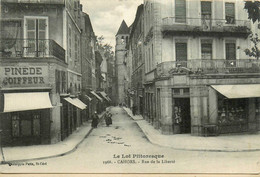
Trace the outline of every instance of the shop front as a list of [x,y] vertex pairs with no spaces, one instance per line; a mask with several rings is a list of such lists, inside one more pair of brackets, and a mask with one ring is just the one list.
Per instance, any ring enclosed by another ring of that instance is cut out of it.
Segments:
[[211,102],[211,104],[217,104],[212,106],[217,110],[216,117],[216,121],[218,128],[218,134],[234,133],[253,132],[257,131],[258,125],[257,123],[258,121],[259,104],[258,97],[260,97],[260,84],[247,84],[243,85],[211,85],[209,89],[213,89],[215,93],[208,96],[211,97],[216,97],[211,100],[216,100],[216,102]]
[[51,122],[50,113],[50,109],[53,107],[50,100],[49,92],[17,92],[15,93],[3,93],[1,98],[2,100],[2,110],[0,115],[1,123],[1,128],[3,131],[2,140],[2,144],[5,146],[34,145],[33,144],[50,144],[50,126]]
[[77,98],[64,97],[62,101],[62,112],[63,117],[61,123],[61,139],[63,140],[67,137],[81,125],[82,125],[83,121],[83,119],[82,115],[85,115],[84,111],[86,111],[87,105]]

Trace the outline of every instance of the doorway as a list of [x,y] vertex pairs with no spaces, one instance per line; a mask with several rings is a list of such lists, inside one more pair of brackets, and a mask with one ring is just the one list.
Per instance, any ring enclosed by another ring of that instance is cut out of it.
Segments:
[[180,133],[191,133],[191,124],[190,107],[190,98],[174,98],[174,105],[175,109],[177,108],[179,112],[180,118]]

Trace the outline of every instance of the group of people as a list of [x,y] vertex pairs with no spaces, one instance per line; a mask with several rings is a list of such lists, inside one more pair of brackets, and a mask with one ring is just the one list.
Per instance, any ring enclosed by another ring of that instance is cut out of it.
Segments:
[[[99,120],[99,118],[97,113],[96,110],[92,117],[92,122],[91,126],[94,128],[98,128],[97,127]],[[107,126],[108,126],[112,124],[112,114],[108,111],[107,111],[104,116],[105,116],[106,127]]]

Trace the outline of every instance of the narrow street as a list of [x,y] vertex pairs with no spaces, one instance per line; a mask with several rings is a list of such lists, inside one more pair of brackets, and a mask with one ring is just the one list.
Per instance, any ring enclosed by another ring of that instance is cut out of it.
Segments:
[[122,108],[115,107],[111,109],[113,122],[112,126],[108,127],[107,128],[103,120],[99,125],[98,128],[93,130],[92,132],[84,141],[75,152],[61,157],[29,162],[20,162],[11,166],[5,165],[0,166],[2,172],[22,173],[33,172],[42,173],[46,172],[51,173],[204,173],[255,173],[259,172],[260,166],[260,152],[236,152],[236,153],[184,151],[161,147],[150,143],[145,136],[134,120],[131,119]]

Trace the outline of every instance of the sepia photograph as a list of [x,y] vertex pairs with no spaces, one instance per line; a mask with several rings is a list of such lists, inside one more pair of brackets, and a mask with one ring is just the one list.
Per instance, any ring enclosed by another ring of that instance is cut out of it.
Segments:
[[0,0],[0,159],[0,175],[13,176],[40,175],[67,176],[121,176],[125,175],[146,176],[196,176],[200,175],[215,176],[260,176],[260,37],[260,0],[248,0]]

